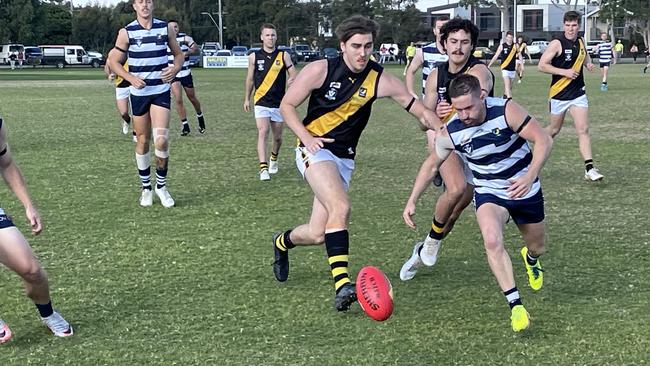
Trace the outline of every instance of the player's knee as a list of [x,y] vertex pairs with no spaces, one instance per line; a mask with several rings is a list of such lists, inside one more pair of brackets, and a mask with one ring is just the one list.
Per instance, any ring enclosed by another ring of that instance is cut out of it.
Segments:
[[345,201],[340,201],[332,203],[328,206],[328,213],[330,221],[337,221],[337,224],[342,224],[347,223],[348,218],[350,214],[350,206],[349,202]]
[[163,128],[153,128],[153,134],[155,150],[155,155],[160,158],[169,158],[169,129]]
[[313,243],[316,244],[323,244],[325,241],[325,234],[324,230],[315,230],[311,232],[310,233],[312,237],[310,238]]
[[503,250],[503,241],[499,236],[495,235],[485,235],[484,240],[484,246],[489,256],[489,254],[497,252]]
[[589,126],[585,124],[584,126],[577,126],[576,129],[578,134],[581,135],[588,135],[589,133]]
[[259,136],[267,136],[269,132],[270,129],[268,125],[264,124],[261,124],[257,126]]
[[450,201],[455,202],[459,202],[462,197],[465,191],[466,182],[462,182],[459,184],[451,182],[453,183],[448,185],[446,183],[445,187],[446,189],[445,194],[447,194]]
[[39,263],[34,260],[16,269],[17,274],[26,282],[32,284],[39,284],[43,282],[48,280],[45,272],[42,268]]

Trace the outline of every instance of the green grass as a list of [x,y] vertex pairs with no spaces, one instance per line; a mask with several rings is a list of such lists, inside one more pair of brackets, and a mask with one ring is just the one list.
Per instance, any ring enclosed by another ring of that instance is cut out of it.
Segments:
[[[323,247],[299,248],[291,252],[291,272],[289,282],[278,285],[271,274],[271,233],[303,223],[310,213],[311,193],[293,165],[293,135],[286,129],[279,174],[269,182],[258,182],[254,118],[242,112],[244,70],[194,70],[197,91],[207,117],[207,134],[178,137],[179,122],[174,114],[169,183],[177,208],[138,207],[139,188],[132,142],[119,132],[119,118],[114,106],[114,90],[98,69],[0,71],[0,112],[8,126],[12,150],[26,177],[32,195],[47,225],[44,234],[29,239],[49,274],[55,306],[75,325],[75,337],[55,340],[40,324],[34,307],[23,294],[18,277],[5,270],[0,271],[0,316],[11,325],[16,338],[0,348],[0,364],[137,365],[141,364],[216,365],[434,365],[640,365],[649,362],[648,277],[650,178],[647,148],[650,138],[648,89],[650,75],[643,77],[639,66],[623,65],[612,69],[609,93],[598,91],[598,74],[587,75],[594,160],[607,178],[595,184],[582,181],[583,168],[572,123],[568,120],[542,173],[548,229],[548,254],[544,256],[546,284],[538,294],[529,289],[518,253],[522,243],[514,224],[506,227],[506,240],[523,300],[534,319],[530,332],[516,336],[510,329],[508,308],[490,272],[472,209],[466,211],[445,243],[438,264],[405,284],[397,275],[415,240],[424,237],[438,190],[429,190],[418,206],[418,232],[408,230],[401,221],[401,212],[418,167],[425,154],[425,139],[410,116],[390,101],[376,101],[372,118],[358,148],[357,169],[352,182],[351,269],[354,274],[364,265],[379,265],[394,283],[395,313],[384,323],[373,322],[355,305],[348,314],[337,314],[332,308],[333,288]],[[544,124],[548,121],[546,95],[550,78],[529,67],[523,84],[515,86],[514,97]],[[2,187],[2,204],[25,234],[29,232],[18,200]],[[496,94],[503,92],[498,76]]]

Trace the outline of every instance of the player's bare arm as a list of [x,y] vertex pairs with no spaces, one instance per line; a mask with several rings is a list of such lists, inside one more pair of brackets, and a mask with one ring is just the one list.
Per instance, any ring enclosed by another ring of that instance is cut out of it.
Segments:
[[123,27],[118,33],[115,46],[109,53],[107,60],[110,70],[115,74],[130,82],[132,86],[138,89],[143,89],[146,85],[145,81],[141,78],[134,75],[125,70],[121,65],[126,61],[129,44],[128,33]]
[[381,76],[379,81],[377,94],[378,98],[389,97],[391,98],[417,118],[420,123],[420,128],[424,130],[429,129],[435,130],[440,129],[443,125],[439,118],[432,111],[425,108],[421,101],[410,94],[403,83],[396,77],[389,73],[385,72]]
[[43,229],[40,215],[34,206],[28,192],[25,180],[19,168],[14,161],[6,139],[6,127],[4,123],[0,127],[0,152],[5,151],[0,157],[0,171],[4,180],[12,191],[24,206],[26,216],[30,224],[33,235],[38,235]]
[[248,68],[247,75],[245,81],[245,86],[244,103],[243,108],[245,112],[249,112],[251,108],[250,101],[251,96],[253,89],[253,82],[255,62],[255,55],[256,54],[252,53],[248,55]]
[[285,65],[286,65],[288,75],[287,84],[289,86],[292,84],[295,79],[297,75],[297,71],[295,66],[292,61],[290,55],[286,52],[285,52],[283,57]]
[[176,39],[176,33],[174,29],[168,24],[168,46],[174,56],[174,61],[172,67],[167,67],[163,69],[161,74],[161,78],[163,82],[168,83],[172,82],[175,77],[181,69],[184,61],[184,54],[181,49]]
[[495,61],[497,60],[503,49],[503,48],[502,44],[500,44],[497,49],[494,55],[487,66],[488,66],[488,68],[492,66]]
[[414,85],[415,76],[420,67],[423,65],[423,53],[422,48],[418,48],[414,57],[406,71],[405,80],[406,85],[407,89],[412,96],[418,98],[418,94],[413,90],[415,90]]
[[309,96],[313,90],[320,87],[324,82],[327,75],[327,60],[319,60],[311,63],[303,68],[287,91],[280,105],[280,111],[287,125],[294,133],[310,153],[314,153],[321,149],[326,142],[332,142],[335,140],[328,138],[314,137],[305,127],[300,120],[297,109]]
[[562,46],[559,40],[553,40],[549,45],[542,55],[539,62],[538,67],[540,71],[548,74],[564,76],[571,79],[574,79],[578,77],[579,73],[574,71],[571,69],[566,69],[554,67],[551,63],[553,58],[559,56],[562,51]]
[[436,147],[422,164],[419,170],[410,195],[403,212],[403,219],[408,227],[415,229],[416,225],[413,219],[416,209],[416,204],[421,196],[431,183],[433,178],[441,165],[453,151],[453,144],[446,129],[439,132],[440,136],[436,140]]
[[533,149],[533,157],[527,173],[522,176],[510,180],[511,185],[507,190],[512,199],[524,197],[530,190],[535,180],[538,176],[552,149],[553,141],[550,135],[541,127],[536,119],[528,114],[528,112],[515,102],[511,100],[506,104],[506,120],[509,126],[513,131],[517,132],[519,136],[534,144]]
[[482,64],[477,64],[471,68],[468,72],[468,74],[475,76],[479,81],[481,88],[481,93],[484,97],[488,97],[489,91],[493,89],[493,83],[492,74],[486,65]]

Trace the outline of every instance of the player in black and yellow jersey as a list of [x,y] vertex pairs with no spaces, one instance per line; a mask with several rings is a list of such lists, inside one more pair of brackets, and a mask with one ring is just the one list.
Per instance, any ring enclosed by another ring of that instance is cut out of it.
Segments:
[[527,45],[522,36],[519,36],[517,40],[517,53],[518,53],[516,61],[516,68],[518,79],[518,83],[521,83],[523,78],[524,72],[525,67],[524,67],[526,56],[532,64],[532,58],[528,52]]
[[[128,133],[131,122],[129,99],[130,95],[129,90],[130,83],[126,80],[118,76],[110,70],[107,62],[104,69],[109,81],[115,84],[116,105],[119,113],[123,120],[122,125],[122,133],[126,135]],[[124,62],[123,68],[128,71],[128,62]],[[136,132],[132,132],[134,141],[137,141]]]
[[[435,110],[438,117],[445,123],[455,114],[448,92],[451,81],[463,74],[470,74],[478,79],[486,96],[493,96],[494,76],[488,67],[472,55],[479,37],[479,28],[468,19],[454,18],[445,24],[440,31],[441,44],[449,59],[433,70],[427,79],[424,104],[428,109]],[[436,263],[442,239],[450,232],[459,216],[472,200],[473,195],[472,174],[460,154],[451,154],[438,170],[443,179],[446,189],[437,199],[431,229],[425,240],[415,244],[410,258],[405,262],[400,271],[400,279],[404,281],[412,279],[421,265],[432,266]],[[416,228],[412,217],[415,213],[415,205],[420,196],[415,191],[409,198],[402,216],[409,227]],[[432,153],[436,151],[434,146]]]
[[550,124],[546,128],[553,138],[558,134],[563,125],[567,110],[571,114],[577,131],[580,151],[585,163],[585,171],[584,178],[589,181],[599,181],[604,177],[594,166],[589,133],[588,108],[588,103],[583,75],[583,67],[587,67],[590,72],[595,68],[587,51],[583,40],[579,35],[581,14],[574,11],[569,11],[564,14],[563,20],[564,24],[564,33],[551,42],[541,57],[538,66],[539,70],[545,73],[552,74],[552,80],[549,94],[550,102]]
[[508,99],[512,98],[512,82],[515,78],[516,74],[516,60],[521,61],[521,55],[518,51],[518,46],[513,41],[513,33],[509,31],[506,34],[505,43],[500,44],[495,54],[487,66],[491,67],[498,57],[502,60],[500,66],[502,74],[502,78],[504,83],[504,99]]
[[[336,58],[312,62],[300,72],[282,100],[280,110],[288,126],[297,136],[300,142],[296,150],[296,161],[298,168],[314,193],[313,207],[309,222],[274,236],[273,245],[275,254],[274,275],[278,281],[287,281],[289,267],[288,250],[296,245],[312,245],[325,243],[328,259],[335,285],[335,309],[345,312],[356,299],[355,289],[349,278],[348,263],[349,241],[348,228],[350,205],[347,191],[355,164],[356,149],[361,134],[369,120],[372,104],[378,98],[390,97],[412,114],[418,118],[423,128],[440,128],[442,124],[432,111],[425,109],[423,104],[410,94],[403,83],[390,73],[383,73],[383,67],[370,59],[379,25],[374,21],[359,15],[344,20],[336,29],[343,55]],[[301,122],[297,109],[308,97],[310,98],[306,116]]]
[[[286,74],[289,74],[288,84],[291,84],[297,73],[289,54],[276,48],[277,35],[275,26],[269,23],[261,25],[261,39],[264,45],[261,49],[249,55],[248,70],[245,86],[244,112],[249,112],[251,95],[255,86],[255,92],[253,96],[255,117],[258,131],[257,149],[260,167],[259,177],[261,181],[270,180],[270,174],[278,173],[278,156],[282,141],[283,118],[279,111],[280,103],[284,95],[287,82]],[[272,132],[273,142],[269,164],[267,159],[266,144],[270,128]]]

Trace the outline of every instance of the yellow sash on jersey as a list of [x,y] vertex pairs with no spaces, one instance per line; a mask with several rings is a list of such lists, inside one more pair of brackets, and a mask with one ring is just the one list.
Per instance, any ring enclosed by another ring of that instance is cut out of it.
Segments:
[[[556,83],[552,84],[549,93],[549,97],[552,98],[566,88],[566,87],[574,80],[566,77],[561,77]],[[583,63],[586,57],[586,53],[585,49],[584,44],[581,38],[579,40],[579,54],[571,68],[574,72],[580,72],[583,66]]]
[[260,86],[256,91],[254,95],[254,103],[256,103],[267,93],[274,83],[282,69],[284,65],[283,60],[283,56],[284,52],[278,52],[276,58],[273,62],[270,69],[269,69]]
[[[120,84],[124,79],[121,77],[117,75],[116,76],[115,82],[114,80],[116,86]],[[123,66],[124,70],[128,72],[128,62],[127,60]]]
[[503,69],[508,66],[514,57],[517,52],[517,45],[513,43],[513,44],[509,53],[505,60],[502,61],[501,66],[500,64],[501,69]]
[[367,103],[372,100],[376,92],[375,87],[379,73],[375,70],[371,70],[358,90],[354,92],[352,96],[344,103],[337,108],[323,115],[309,123],[306,127],[309,132],[314,136],[323,136],[327,133],[335,128],[353,115]]

